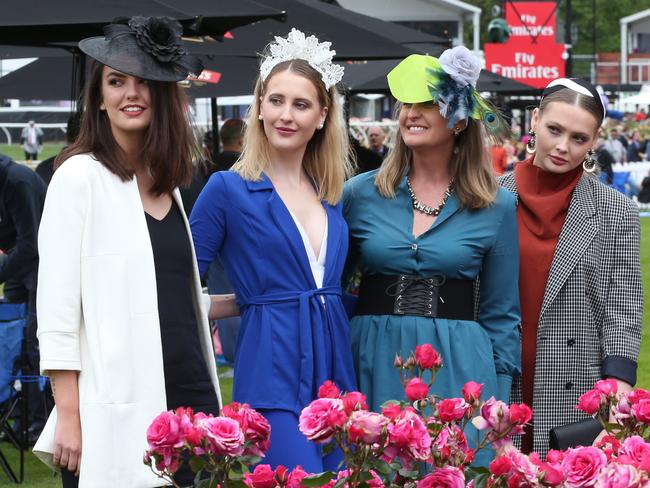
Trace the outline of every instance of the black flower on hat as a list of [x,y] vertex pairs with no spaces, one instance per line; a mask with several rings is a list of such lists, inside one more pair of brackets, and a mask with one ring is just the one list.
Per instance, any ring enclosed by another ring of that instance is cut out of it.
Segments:
[[134,33],[139,47],[156,58],[159,62],[174,62],[187,53],[181,44],[182,26],[176,20],[166,17],[150,17],[134,16],[127,23]]

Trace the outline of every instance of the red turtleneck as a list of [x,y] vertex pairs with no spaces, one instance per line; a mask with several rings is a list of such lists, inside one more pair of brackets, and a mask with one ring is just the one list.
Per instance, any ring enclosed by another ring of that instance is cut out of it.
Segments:
[[[568,210],[573,191],[583,173],[581,165],[568,173],[559,174],[548,172],[532,164],[532,158],[515,166],[515,179],[519,199],[517,213],[520,253],[520,271],[519,284],[522,320],[522,385],[523,401],[532,407],[538,322],[553,257]],[[532,427],[524,434],[522,450],[527,453],[532,452]]]

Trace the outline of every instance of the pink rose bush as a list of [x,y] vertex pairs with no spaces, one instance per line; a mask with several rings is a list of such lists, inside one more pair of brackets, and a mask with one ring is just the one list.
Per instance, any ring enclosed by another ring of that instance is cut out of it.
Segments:
[[243,465],[258,462],[268,449],[270,442],[270,427],[268,421],[260,414],[246,404],[233,403],[223,408],[222,415],[216,417],[199,412],[195,414],[191,409],[179,408],[175,411],[162,412],[153,421],[147,431],[147,440],[149,447],[144,456],[144,462],[160,477],[175,486],[173,475],[179,468],[181,459],[186,458],[195,472],[206,471],[212,474],[212,481],[223,486],[242,477],[241,472]]
[[[595,446],[582,446],[564,451],[549,451],[543,460],[536,452],[526,456],[513,446],[512,437],[523,434],[525,426],[532,421],[533,413],[526,404],[507,404],[492,397],[482,400],[483,385],[472,381],[465,383],[458,398],[440,398],[432,393],[436,374],[443,364],[442,358],[430,344],[422,344],[406,358],[397,355],[394,361],[404,388],[404,400],[386,402],[379,413],[370,411],[364,395],[358,391],[343,392],[330,380],[318,388],[318,397],[303,409],[299,417],[299,429],[309,440],[323,446],[324,454],[338,448],[344,460],[336,472],[308,473],[299,466],[291,471],[282,466],[273,467],[259,463],[270,446],[270,424],[261,414],[245,404],[233,403],[223,408],[220,416],[214,417],[183,408],[157,415],[147,430],[148,449],[143,460],[159,476],[175,486],[173,475],[186,460],[195,472],[209,472],[209,479],[198,481],[197,488],[297,488],[301,487],[352,488],[516,488],[540,487],[650,488],[650,392],[640,389],[620,393],[614,380],[599,381],[579,398],[577,409],[600,419],[606,432]],[[496,448],[496,455],[488,467],[473,466],[477,452],[489,448]],[[465,430],[470,423],[477,429],[470,445]],[[609,422],[609,411],[617,423]]]

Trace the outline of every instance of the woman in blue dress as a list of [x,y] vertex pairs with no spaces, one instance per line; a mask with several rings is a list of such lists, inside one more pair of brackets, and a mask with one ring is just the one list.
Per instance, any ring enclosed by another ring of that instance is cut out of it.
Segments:
[[236,352],[233,399],[251,405],[265,415],[271,425],[271,446],[264,461],[274,466],[281,464],[289,468],[300,465],[307,471],[318,472],[336,467],[339,458],[323,455],[319,446],[308,441],[297,429],[301,410],[317,397],[319,386],[326,380],[331,379],[343,390],[356,390],[349,337],[349,323],[341,299],[341,277],[347,253],[348,232],[339,203],[350,165],[346,132],[335,84],[342,78],[342,69],[331,62],[334,53],[329,46],[294,29],[286,39],[278,38],[262,62],[248,121],[242,155],[231,171],[219,172],[212,176],[195,204],[190,220],[200,270],[203,274],[218,255],[233,286],[242,317]]
[[[458,397],[465,382],[472,380],[484,384],[482,397],[508,401],[512,376],[520,372],[520,364],[517,230],[514,197],[496,185],[485,146],[485,127],[495,131],[501,120],[473,89],[481,67],[466,48],[458,47],[444,52],[439,60],[430,56],[411,55],[387,75],[391,92],[401,104],[395,146],[379,170],[357,176],[346,183],[344,198],[344,212],[350,231],[350,266],[359,267],[362,274],[357,314],[351,322],[352,343],[360,390],[366,394],[369,406],[376,411],[388,399],[405,399],[399,376],[393,365],[395,354],[406,356],[419,344],[431,343],[442,356],[444,364],[431,391],[441,397]],[[480,298],[474,307],[474,282],[480,277]]]

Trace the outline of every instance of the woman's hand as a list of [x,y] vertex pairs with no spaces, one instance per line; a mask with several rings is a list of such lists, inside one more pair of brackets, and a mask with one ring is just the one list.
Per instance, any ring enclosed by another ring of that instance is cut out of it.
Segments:
[[79,471],[82,447],[82,439],[80,419],[78,410],[75,412],[57,411],[57,421],[55,431],[53,462],[56,465],[68,470],[78,476]]
[[[633,386],[623,381],[616,378],[607,378],[610,379],[614,379],[617,384],[617,394],[625,392],[630,392],[633,388]],[[598,434],[592,445],[597,446],[600,441],[606,436],[610,434],[604,429]],[[613,412],[610,409],[610,413],[608,423],[617,423],[618,421],[614,416]]]
[[48,372],[57,410],[57,421],[55,429],[53,460],[54,465],[59,466],[63,469],[67,469],[77,475],[79,474],[82,446],[82,438],[79,407],[78,372],[71,370],[57,370]]

